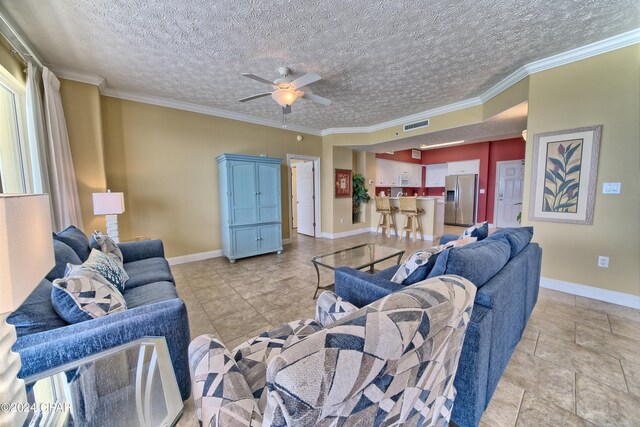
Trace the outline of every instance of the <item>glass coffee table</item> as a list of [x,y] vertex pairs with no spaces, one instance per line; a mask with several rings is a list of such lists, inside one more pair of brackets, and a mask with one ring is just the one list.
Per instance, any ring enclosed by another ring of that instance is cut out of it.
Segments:
[[152,426],[174,426],[182,414],[183,404],[164,337],[146,337],[75,361],[25,379],[27,394],[28,408],[20,408],[29,414],[25,425],[34,426]]
[[318,282],[313,298],[315,299],[320,286],[320,277],[319,266],[334,270],[340,267],[350,267],[358,270],[369,267],[369,273],[373,273],[375,264],[397,256],[397,264],[399,264],[405,250],[381,245],[368,243],[327,254],[316,256],[311,261],[316,269]]

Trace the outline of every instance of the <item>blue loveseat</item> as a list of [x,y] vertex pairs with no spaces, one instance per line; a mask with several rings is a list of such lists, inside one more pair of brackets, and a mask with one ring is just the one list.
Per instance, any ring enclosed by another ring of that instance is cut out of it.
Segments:
[[119,244],[124,260],[124,267],[130,278],[125,285],[124,296],[128,309],[111,315],[70,325],[56,313],[51,302],[52,281],[63,276],[67,263],[80,264],[88,258],[92,247],[99,248],[94,239],[90,242],[83,232],[72,226],[52,237],[56,263],[54,267],[25,301],[7,320],[16,327],[17,341],[13,347],[14,351],[20,354],[22,366],[19,376],[25,378],[61,365],[146,336],[163,336],[166,340],[182,398],[186,400],[190,395],[191,387],[188,363],[188,348],[190,336],[186,306],[178,296],[170,267],[164,256],[163,244],[159,239]]
[[[424,277],[409,277],[416,280],[454,273],[469,280],[478,288],[471,318],[466,334],[455,382],[457,393],[451,420],[462,427],[478,425],[515,348],[519,341],[538,297],[542,251],[538,244],[532,243],[533,227],[524,227],[499,230],[483,240],[463,246],[447,249],[439,254],[429,271],[421,271]],[[337,268],[335,275],[335,287],[337,295],[357,306],[361,307],[405,287],[390,280],[399,266],[395,266],[372,275],[346,267]],[[458,237],[452,236],[443,236],[441,244]]]

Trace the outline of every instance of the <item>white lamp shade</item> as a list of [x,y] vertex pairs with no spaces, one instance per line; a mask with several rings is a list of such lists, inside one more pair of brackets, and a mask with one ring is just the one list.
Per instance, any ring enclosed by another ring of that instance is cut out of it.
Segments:
[[125,213],[124,196],[122,192],[107,192],[105,193],[93,193],[93,199],[94,215],[115,215]]
[[53,247],[51,217],[49,201],[49,196],[45,194],[35,195],[6,195],[0,195],[0,313],[5,313],[13,311],[20,305],[51,269],[55,263]]
[[290,89],[278,89],[271,93],[272,99],[276,101],[280,106],[285,107],[292,104],[296,99],[302,95],[302,92]]

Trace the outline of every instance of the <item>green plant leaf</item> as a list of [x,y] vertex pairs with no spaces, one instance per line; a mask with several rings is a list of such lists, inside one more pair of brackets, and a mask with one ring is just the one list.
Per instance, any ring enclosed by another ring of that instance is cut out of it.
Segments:
[[545,196],[544,201],[544,205],[543,210],[546,211],[552,211],[551,207],[547,198]]
[[565,176],[564,178],[559,172],[552,172],[552,173],[556,178],[559,181],[563,181],[565,180]]
[[550,170],[547,170],[545,173],[545,175],[546,179],[550,181],[555,184],[556,182],[556,180],[553,174]]
[[565,168],[563,162],[558,159],[551,157],[548,159],[555,165],[559,167],[559,169],[565,172]]
[[558,189],[558,193],[562,193],[563,191],[564,190],[576,180],[574,179],[569,179],[561,184]]
[[571,158],[575,152],[582,144],[583,143],[579,143],[574,146],[566,151],[565,156],[565,161],[568,163]]
[[567,176],[571,175],[572,174],[581,170],[581,164],[579,164],[572,166],[567,172]]
[[545,186],[544,189],[544,194],[546,194],[552,197],[556,196],[555,195],[555,193],[550,188]]
[[575,202],[572,202],[568,203],[563,203],[559,204],[556,208],[558,210],[563,209],[567,209],[576,205],[576,203]]

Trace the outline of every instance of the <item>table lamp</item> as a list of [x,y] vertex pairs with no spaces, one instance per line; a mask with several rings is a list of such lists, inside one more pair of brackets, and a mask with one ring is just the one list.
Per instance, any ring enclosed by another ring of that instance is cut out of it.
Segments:
[[[21,368],[20,356],[10,350],[17,339],[14,326],[6,322],[8,316],[17,309],[55,264],[52,237],[52,229],[49,196],[45,194],[33,195],[0,194],[0,403],[27,403],[24,382],[16,377]],[[22,425],[28,413],[20,412],[0,411],[0,425]]]
[[117,215],[125,212],[124,201],[124,197],[122,192],[117,192],[113,193],[109,190],[105,193],[93,193],[93,197],[94,215],[105,215],[106,217],[107,235],[112,238],[115,243],[119,243]]

